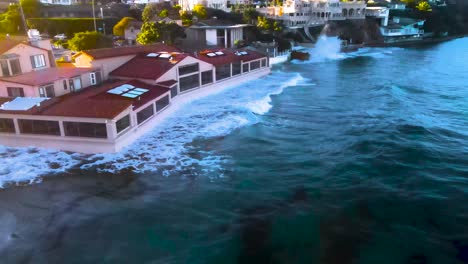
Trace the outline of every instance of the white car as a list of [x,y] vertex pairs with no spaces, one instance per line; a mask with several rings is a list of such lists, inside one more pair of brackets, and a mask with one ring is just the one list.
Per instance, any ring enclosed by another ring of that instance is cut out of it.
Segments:
[[58,34],[54,36],[54,39],[61,40],[65,40],[67,38],[65,34]]

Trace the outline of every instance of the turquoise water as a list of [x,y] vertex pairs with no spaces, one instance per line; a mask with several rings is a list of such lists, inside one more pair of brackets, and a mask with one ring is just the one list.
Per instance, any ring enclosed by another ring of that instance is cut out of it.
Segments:
[[[314,59],[310,62],[288,63],[274,67],[272,75],[192,102],[182,108],[134,146],[119,154],[90,156],[33,149],[2,149],[0,155],[7,165],[0,172],[5,188],[0,192],[0,255],[5,263],[330,263],[412,263],[468,263],[468,38],[435,45],[409,48],[364,49],[356,53]],[[15,186],[10,183],[26,179],[37,183],[30,185]]]

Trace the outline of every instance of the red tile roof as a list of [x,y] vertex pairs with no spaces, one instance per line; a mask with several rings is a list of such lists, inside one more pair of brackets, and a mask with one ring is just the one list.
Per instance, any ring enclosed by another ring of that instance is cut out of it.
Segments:
[[77,53],[74,57],[78,56],[83,53],[88,55],[95,59],[99,59],[122,56],[133,55],[144,52],[148,53],[153,52],[180,52],[180,50],[176,47],[160,43],[157,44],[140,46],[121,47],[117,48],[108,48],[89,50],[84,51]]
[[179,62],[190,55],[186,54],[180,53],[172,53],[172,60],[152,57],[147,57],[148,53],[141,53],[134,58],[129,61],[110,73],[111,76],[118,77],[124,77],[129,78],[142,79],[155,80],[171,69],[173,67]]
[[170,88],[171,87],[176,84],[177,84],[177,81],[175,80],[170,80],[166,81],[160,82],[155,85],[157,85]]
[[[77,93],[68,94],[48,100],[54,102],[45,107],[41,107],[35,114],[53,116],[83,117],[88,118],[101,118],[112,119],[129,107],[133,105],[135,110],[139,108],[148,102],[160,96],[169,91],[169,89],[162,87],[151,85],[135,80],[123,81],[110,82],[97,87],[86,88]],[[129,98],[109,93],[107,91],[124,84],[130,84],[136,87],[141,88],[148,89],[149,91],[136,98]]]
[[0,77],[1,82],[2,81],[21,84],[33,86],[38,86],[46,84],[51,83],[57,80],[64,79],[80,75],[89,72],[95,71],[97,69],[88,68],[62,67],[54,67],[22,74],[20,75],[9,77]]
[[[245,51],[249,54],[245,55],[239,56],[235,54],[236,50],[220,49],[214,50],[206,50],[198,53],[196,58],[198,59],[214,65],[220,65],[243,61],[244,62],[250,61],[262,58],[266,56],[258,52],[253,51],[249,50],[237,50],[240,51]],[[209,57],[205,54],[215,52],[220,51],[224,53],[224,55]]]

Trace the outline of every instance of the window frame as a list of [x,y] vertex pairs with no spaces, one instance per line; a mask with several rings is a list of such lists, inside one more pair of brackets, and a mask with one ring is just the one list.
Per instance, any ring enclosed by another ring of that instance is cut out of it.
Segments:
[[44,54],[38,54],[30,56],[31,60],[32,68],[34,69],[38,69],[46,67],[47,65]]
[[[7,87],[7,91],[8,97],[14,97],[12,98],[21,97],[25,97],[24,88],[20,87]],[[18,96],[14,96],[13,94],[15,90],[12,89],[19,89],[16,91],[20,91],[20,95]]]

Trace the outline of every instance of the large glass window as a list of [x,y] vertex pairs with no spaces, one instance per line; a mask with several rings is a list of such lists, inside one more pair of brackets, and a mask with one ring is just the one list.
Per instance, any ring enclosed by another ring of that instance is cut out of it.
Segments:
[[164,108],[169,104],[169,95],[168,95],[156,101],[156,111],[158,112],[162,110]]
[[171,98],[173,98],[177,96],[178,94],[178,90],[176,85],[175,87],[171,88]]
[[137,123],[140,124],[151,117],[154,113],[153,105],[149,105],[149,106],[137,113]]
[[63,122],[64,127],[65,131],[65,136],[81,137],[100,138],[107,138],[107,132],[106,125],[103,123],[99,123],[77,122]]
[[11,75],[9,70],[8,61],[6,60],[0,60],[0,65],[2,72],[2,76],[7,77],[5,76],[9,76]]
[[227,78],[229,78],[231,75],[231,71],[230,64],[224,64],[226,65],[222,65],[216,66],[216,79],[217,81],[220,80]]
[[193,64],[181,66],[179,68],[179,75],[183,75],[191,73],[198,72],[199,70],[199,64],[197,63],[195,63]]
[[179,82],[180,90],[181,92],[195,88],[200,86],[200,82],[198,73],[193,75],[187,76],[188,77],[179,78]]
[[243,63],[242,66],[242,73],[250,72],[249,71],[249,63]]
[[57,121],[34,120],[21,119],[19,119],[18,122],[20,128],[20,132],[24,134],[32,134],[53,135],[60,135],[60,131],[59,122]]
[[213,74],[212,70],[208,70],[210,71],[205,71],[201,73],[202,83],[202,85],[208,84],[213,82]]
[[127,115],[117,121],[116,124],[117,133],[119,133],[124,130],[130,126],[130,117],[131,116]]
[[24,92],[23,88],[13,87],[7,87],[8,98],[9,97],[24,97]]
[[250,63],[250,70],[254,70],[260,68],[260,61],[254,61]]
[[13,119],[0,118],[0,132],[7,133],[15,133],[15,129]]
[[241,74],[241,62],[236,62],[232,63],[232,75],[235,76],[233,75],[237,75]]

